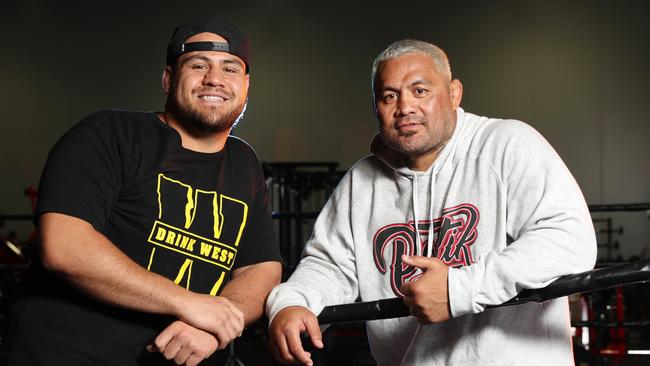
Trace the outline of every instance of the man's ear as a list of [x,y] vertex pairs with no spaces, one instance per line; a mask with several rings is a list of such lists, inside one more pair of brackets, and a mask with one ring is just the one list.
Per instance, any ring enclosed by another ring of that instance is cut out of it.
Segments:
[[170,66],[166,66],[164,70],[163,69],[162,80],[162,84],[163,90],[165,95],[168,95],[170,90],[171,80],[172,70]]
[[454,79],[451,81],[450,94],[452,105],[454,110],[459,107],[462,99],[463,91],[463,87],[461,82],[457,79]]

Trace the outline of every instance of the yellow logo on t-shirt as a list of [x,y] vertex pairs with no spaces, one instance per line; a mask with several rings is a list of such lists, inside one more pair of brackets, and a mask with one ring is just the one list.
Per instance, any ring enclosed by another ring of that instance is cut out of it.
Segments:
[[[197,271],[214,273],[215,281],[209,292],[214,295],[218,292],[226,272],[232,268],[242,234],[246,225],[248,206],[245,202],[216,192],[196,189],[180,181],[168,178],[163,174],[159,174],[157,187],[158,205],[159,210],[157,218],[153,224],[147,241],[154,245],[151,252],[148,269],[172,278],[175,282],[189,289],[193,289],[191,282],[192,273]],[[177,270],[162,269],[171,266]],[[216,265],[220,270],[212,270]]]

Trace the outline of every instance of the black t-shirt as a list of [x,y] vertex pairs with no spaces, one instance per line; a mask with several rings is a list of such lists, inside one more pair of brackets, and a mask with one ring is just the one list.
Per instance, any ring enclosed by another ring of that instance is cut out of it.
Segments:
[[[104,111],[89,116],[65,134],[50,153],[39,187],[37,215],[49,212],[63,213],[87,221],[139,265],[164,276],[191,291],[217,295],[227,282],[233,269],[265,261],[281,261],[272,225],[265,182],[259,161],[250,146],[236,137],[229,137],[221,152],[207,154],[183,149],[179,133],[160,121],[154,113]],[[42,359],[47,364],[129,365],[152,364],[161,359],[158,355],[149,355],[144,348],[173,320],[167,317],[130,311],[102,304],[90,299],[36,264],[24,280],[26,290],[13,307],[6,338],[12,356],[34,360]]]

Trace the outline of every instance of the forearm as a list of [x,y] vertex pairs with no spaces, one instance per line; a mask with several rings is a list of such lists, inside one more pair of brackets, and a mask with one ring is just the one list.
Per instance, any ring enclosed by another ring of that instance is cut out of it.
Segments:
[[220,295],[228,299],[236,305],[244,314],[245,324],[250,324],[257,320],[263,313],[266,300],[268,295],[273,288],[280,283],[282,268],[281,263],[277,262],[264,262],[240,268],[233,272],[233,279],[225,286]]
[[503,127],[498,136],[503,141],[496,146],[491,160],[499,177],[498,194],[494,197],[495,215],[479,224],[477,237],[472,249],[476,262],[469,266],[449,269],[449,292],[452,314],[456,316],[483,311],[485,305],[498,305],[510,299],[523,289],[543,287],[560,276],[584,271],[592,268],[595,262],[597,249],[593,224],[583,196],[577,183],[556,152],[536,131],[524,124],[512,123]]
[[148,271],[134,262],[105,237],[85,221],[65,215],[53,213],[46,213],[40,217],[40,227],[42,239],[42,262],[45,267],[89,296],[108,304],[139,311],[172,315],[178,317],[185,301],[190,292],[159,275]]
[[[266,312],[271,321],[277,313],[288,306],[300,306],[308,308],[311,312],[318,314],[322,311],[323,307],[329,305],[353,302],[358,296],[358,283],[349,267],[341,263],[331,263],[324,259],[310,255],[303,259],[287,281],[274,288],[269,297]],[[311,251],[306,248],[307,253]]]
[[554,280],[561,276],[591,269],[595,261],[596,251],[595,235],[587,222],[566,218],[562,220],[555,218],[547,221],[560,220],[562,224],[548,223],[528,232],[500,251],[495,250],[487,253],[478,262],[466,267],[451,268],[449,272],[449,295],[453,315],[457,316],[469,313],[481,312],[486,305],[498,305],[510,299],[523,289],[544,287]]
[[354,211],[349,202],[351,186],[350,178],[346,175],[320,213],[314,225],[313,235],[306,244],[303,253],[303,257],[298,266],[287,281],[276,287],[269,296],[266,312],[271,321],[279,311],[289,306],[299,306],[306,307],[315,314],[319,314],[325,305],[329,305],[353,302],[359,295],[358,276],[354,246],[355,242],[350,225],[350,213]]

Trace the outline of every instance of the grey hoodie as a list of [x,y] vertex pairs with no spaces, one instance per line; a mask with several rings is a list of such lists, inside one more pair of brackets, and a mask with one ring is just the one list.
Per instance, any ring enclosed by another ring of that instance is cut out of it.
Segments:
[[418,277],[421,270],[401,263],[401,254],[435,256],[450,266],[448,284],[452,319],[438,324],[420,325],[414,317],[367,322],[370,346],[378,365],[573,365],[568,304],[566,297],[541,304],[535,303],[484,310],[487,305],[502,304],[524,289],[543,287],[560,276],[592,269],[596,256],[595,233],[583,195],[567,168],[553,149],[533,128],[519,121],[491,119],[467,113],[458,108],[457,125],[452,137],[431,167],[425,172],[413,172],[376,135],[371,144],[372,155],[357,162],[345,176],[319,215],[298,267],[289,279],[271,292],[267,302],[267,315],[271,319],[286,306],[305,306],[317,315],[327,305],[374,300],[400,296],[399,286]]

